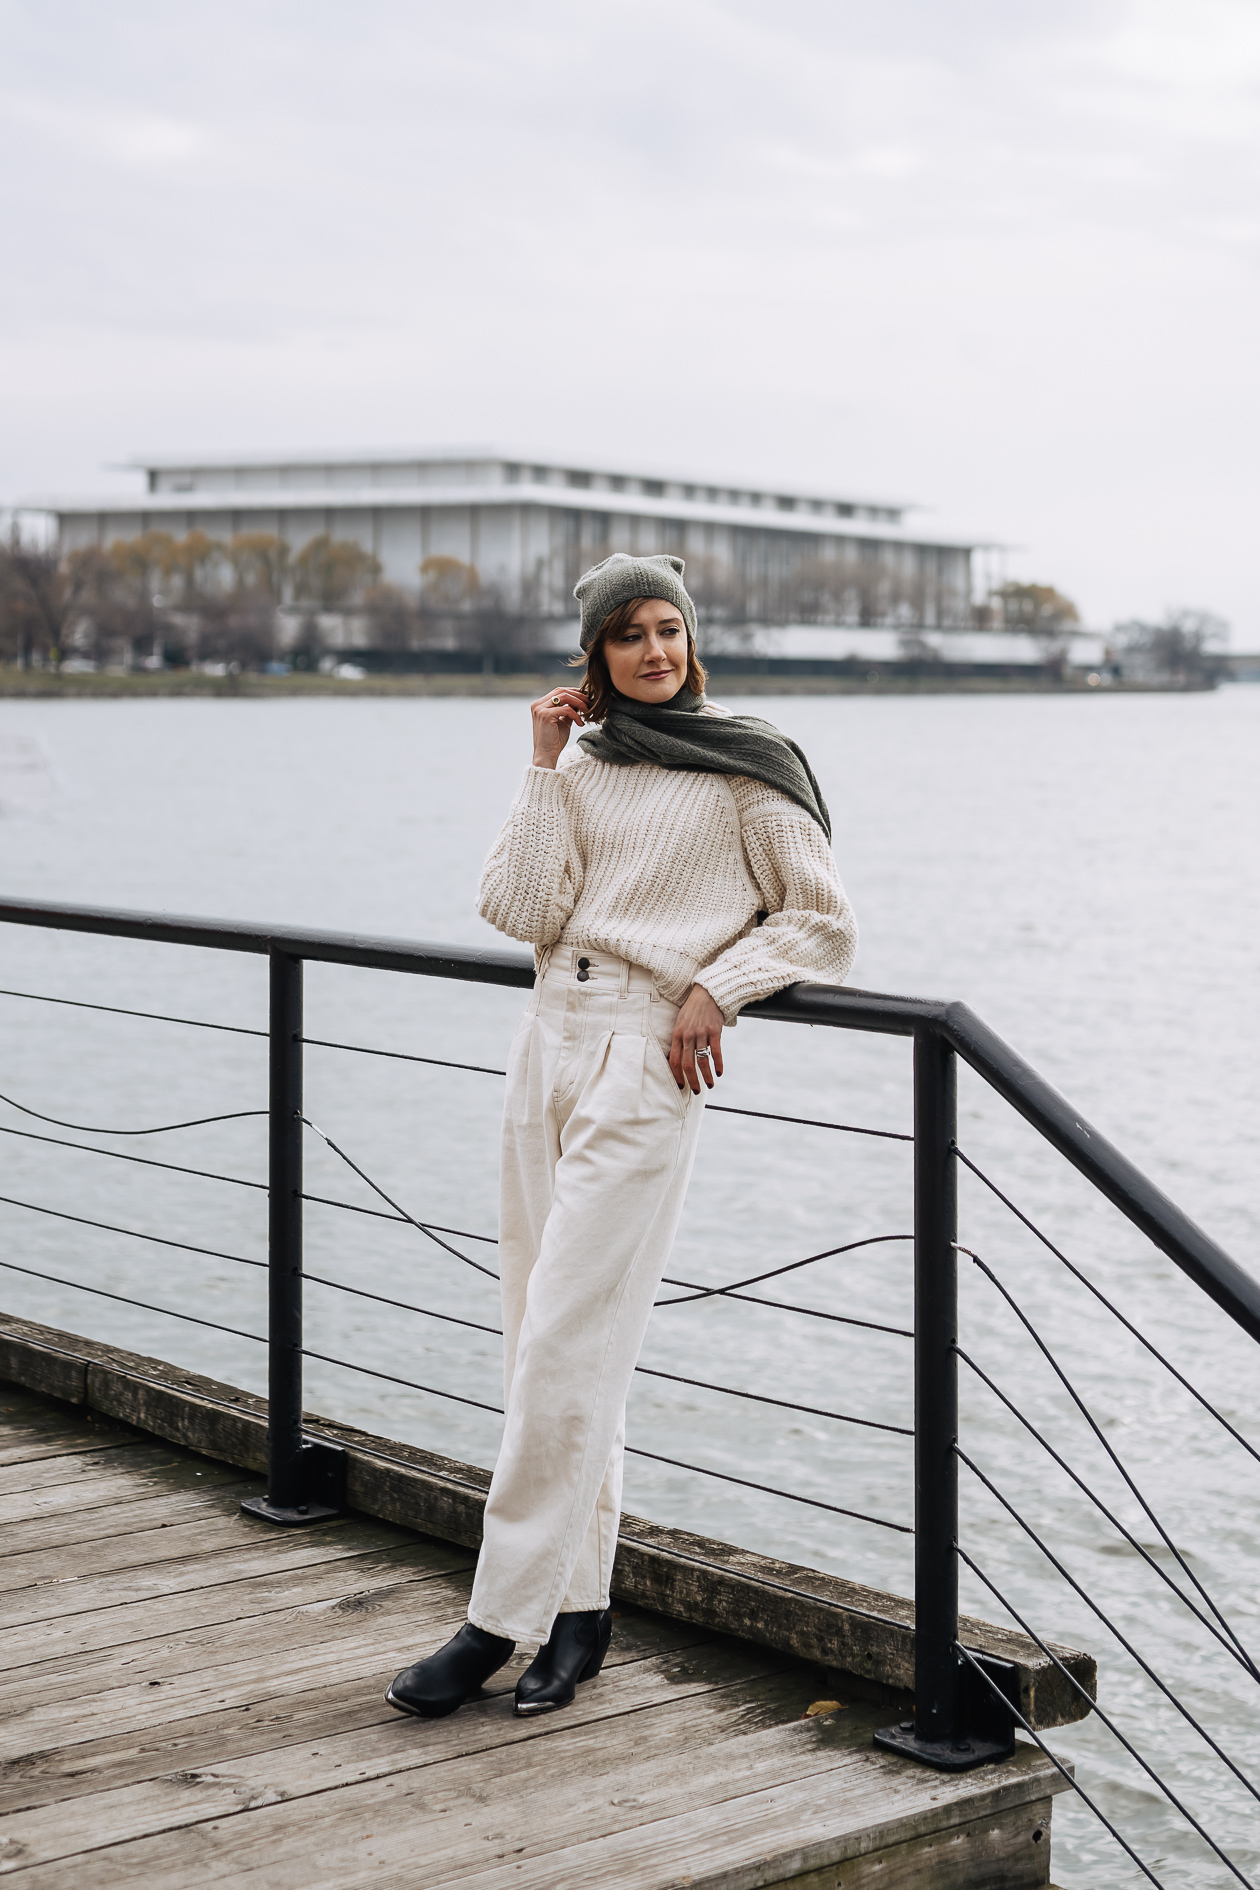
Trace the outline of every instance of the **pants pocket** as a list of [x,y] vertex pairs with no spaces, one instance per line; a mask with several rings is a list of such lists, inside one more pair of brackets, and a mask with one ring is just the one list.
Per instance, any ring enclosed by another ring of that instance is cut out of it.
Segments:
[[671,1018],[670,1037],[665,1041],[649,1026],[644,1036],[644,1100],[646,1113],[656,1113],[651,1101],[659,1094],[662,1083],[667,1091],[669,1100],[677,1112],[684,1113],[693,1099],[692,1093],[686,1083],[680,1090],[668,1060],[669,1043],[672,1039],[672,1022]]

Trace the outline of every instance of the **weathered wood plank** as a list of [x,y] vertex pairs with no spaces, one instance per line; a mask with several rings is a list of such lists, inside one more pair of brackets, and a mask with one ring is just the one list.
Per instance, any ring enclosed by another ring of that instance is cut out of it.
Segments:
[[[80,1703],[88,1718],[101,1711],[96,1696],[124,1684],[175,1688],[190,1675],[213,1686],[224,1669],[257,1658],[266,1660],[270,1678],[314,1646],[322,1649],[369,1634],[390,1672],[436,1646],[449,1618],[461,1619],[471,1587],[471,1571],[411,1570],[405,1564],[375,1583],[256,1613],[195,1626],[183,1632],[169,1630],[94,1651],[59,1652],[0,1675],[0,1715],[16,1714],[33,1695],[43,1711],[60,1702]],[[687,1644],[697,1630],[640,1615],[625,1625],[618,1638],[620,1658],[638,1657]],[[154,1704],[170,1718],[170,1693]]]
[[170,1444],[141,1444],[124,1437],[108,1449],[83,1448],[83,1426],[76,1433],[78,1449],[50,1457],[37,1457],[26,1463],[8,1463],[0,1468],[0,1497],[10,1497],[28,1489],[54,1489],[61,1484],[77,1484],[87,1491],[103,1480],[134,1473],[140,1485],[169,1465],[201,1470],[209,1483],[237,1482],[246,1474],[229,1463],[213,1463],[211,1458],[178,1456]]
[[[0,1729],[0,1757],[92,1735],[99,1723],[118,1731],[146,1729],[221,1706],[283,1698],[291,1691],[351,1675],[383,1676],[382,1685],[424,1645],[432,1647],[452,1635],[466,1618],[466,1595],[445,1584],[417,1583],[392,1613],[388,1625],[357,1617],[338,1621],[334,1604],[316,1605],[304,1622],[290,1624],[288,1645],[280,1644],[280,1617],[266,1617],[253,1634],[245,1623],[241,1638],[251,1649],[247,1657],[215,1658],[226,1650],[218,1646],[203,1665],[168,1666],[164,1673],[156,1646],[143,1642],[134,1654],[125,1681],[114,1667],[93,1667],[87,1657],[83,1689],[76,1689],[72,1677],[51,1682],[33,1696],[25,1670],[16,1691],[25,1701],[18,1705],[9,1686],[5,1690],[6,1710]],[[269,1642],[266,1629],[276,1630]]]
[[4,1315],[0,1321],[0,1378],[76,1405],[84,1404],[86,1396],[86,1361],[78,1352],[77,1344],[57,1344],[63,1335]]
[[[464,1800],[484,1798],[488,1783],[516,1781],[524,1768],[533,1779],[551,1778],[554,1768],[546,1750],[559,1738],[571,1753],[577,1731],[599,1724],[605,1738],[616,1737],[612,1723],[629,1715],[637,1723],[665,1708],[679,1742],[706,1719],[686,1712],[687,1704],[740,1693],[742,1703],[777,1723],[798,1716],[807,1688],[776,1673],[749,1680],[743,1656],[734,1657],[739,1678],[731,1686],[728,1655],[727,1685],[677,1688],[677,1674],[662,1674],[657,1663],[636,1662],[583,1689],[577,1719],[516,1721],[506,1692],[445,1721],[426,1725],[392,1718],[393,1724],[219,1768],[212,1774],[167,1774],[137,1788],[96,1795],[65,1811],[86,1853],[133,1840],[132,1831],[147,1822],[158,1832],[213,1820],[222,1825],[243,1811],[305,1799],[322,1819],[321,1799],[328,1798],[343,1809],[347,1784],[357,1793],[371,1783],[392,1795],[395,1786],[415,1792],[417,1773],[437,1775],[424,1788],[427,1855],[440,1827],[463,1850]],[[35,1862],[41,1845],[54,1846],[51,1855],[74,1855],[58,1822],[61,1806],[13,1817],[5,1821],[5,1840],[26,1847],[22,1863]],[[447,1807],[457,1808],[453,1817],[441,1816]]]
[[[495,1695],[427,1728],[419,1740],[377,1698],[377,1722],[344,1729],[329,1725],[299,1745],[221,1758],[217,1764],[159,1769],[152,1759],[142,1782],[98,1790],[69,1805],[64,1800],[7,1817],[2,1835],[22,1865],[82,1853],[195,1822],[224,1818],[266,1804],[336,1789],[343,1781],[389,1778],[447,1764],[453,1758],[508,1748],[554,1733],[558,1719],[518,1720],[508,1711],[511,1689],[525,1660],[495,1679]],[[565,1719],[570,1726],[647,1710],[664,1702],[760,1679],[764,1689],[780,1684],[773,1675],[759,1675],[744,1654],[714,1644],[697,1652],[645,1655],[645,1648],[624,1645],[597,1685],[584,1686]],[[788,1703],[796,1711],[800,1687]]]
[[87,1701],[116,1685],[124,1668],[133,1681],[171,1686],[190,1673],[205,1679],[226,1665],[257,1658],[274,1666],[312,1645],[329,1646],[346,1634],[358,1633],[370,1617],[375,1622],[384,1661],[397,1646],[408,1646],[415,1631],[424,1634],[434,1610],[443,1621],[466,1605],[471,1580],[447,1576],[437,1586],[425,1570],[414,1573],[404,1567],[397,1571],[392,1582],[261,1613],[153,1635],[123,1645],[52,1655],[36,1664],[0,1675],[0,1716],[12,1713],[34,1693],[43,1711],[59,1701]]
[[0,1440],[0,1465],[34,1463],[48,1460],[62,1454],[81,1454],[95,1450],[106,1451],[135,1440],[124,1433],[94,1435],[89,1427],[76,1427],[62,1431],[51,1429],[15,1433]]
[[[629,1883],[618,1859],[668,1822],[699,1822],[708,1811],[710,1829],[738,1847],[741,1863],[776,1855],[762,1840],[773,1832],[781,1852],[786,1829],[796,1855],[822,1819],[832,1845],[847,1838],[861,1850],[872,1829],[886,1846],[1000,1807],[1046,1796],[1047,1760],[1033,1750],[1034,1778],[1026,1761],[960,1778],[941,1778],[870,1749],[868,1728],[800,1718],[801,1682],[777,1676],[744,1688],[747,1711],[731,1711],[734,1689],[671,1700],[651,1710],[567,1728],[513,1747],[510,1768],[494,1750],[388,1778],[355,1779],[338,1789],[252,1807],[245,1814],[127,1842],[92,1854],[92,1890],[152,1881],[164,1890],[199,1890],[205,1885],[253,1883],[274,1890],[347,1890],[371,1883],[416,1886],[416,1858],[424,1857],[424,1886],[483,1881],[496,1864],[509,1866],[495,1883]],[[707,1855],[683,1834],[644,1885],[676,1882]],[[46,1890],[48,1865],[30,1870],[35,1890]],[[560,1843],[579,1869],[556,1869]],[[750,1845],[743,1829],[749,1808],[754,1831]],[[825,1862],[816,1846],[805,1868]],[[268,1781],[249,1780],[248,1790],[261,1791]]]
[[16,1625],[55,1618],[226,1583],[254,1576],[349,1559],[374,1549],[394,1547],[404,1535],[388,1525],[363,1525],[353,1527],[322,1525],[313,1530],[266,1530],[266,1524],[245,1546],[217,1545],[196,1554],[181,1554],[170,1562],[160,1561],[101,1572],[92,1571],[63,1578],[55,1575],[56,1561],[47,1564],[37,1584],[0,1595],[0,1625]]
[[120,1537],[132,1541],[159,1530],[185,1527],[195,1523],[234,1520],[242,1497],[257,1487],[254,1479],[243,1479],[223,1490],[210,1493],[224,1500],[214,1504],[200,1494],[200,1485],[193,1490],[140,1496],[139,1500],[83,1509],[70,1504],[59,1512],[7,1523],[0,1537],[0,1589],[13,1586],[6,1578],[8,1563],[50,1547],[70,1562],[75,1549],[86,1554],[88,1567],[93,1565],[95,1546]]
[[0,1671],[11,1671],[72,1649],[76,1654],[122,1646],[232,1620],[242,1620],[319,1600],[347,1598],[407,1578],[426,1579],[470,1570],[468,1551],[421,1541],[307,1567],[202,1586],[165,1596],[0,1629]]
[[755,1884],[758,1890],[838,1890],[903,1890],[1037,1890],[1048,1885],[1052,1801],[1048,1798],[884,1848],[874,1855],[857,1856],[763,1887],[759,1870],[755,1875],[745,1865],[722,1873],[718,1883],[709,1880],[710,1890],[742,1890]]
[[[626,1515],[622,1524],[614,1581],[614,1595],[866,1679],[873,1686],[904,1690],[912,1680],[914,1651],[913,1605],[905,1599]],[[250,1469],[262,1469],[265,1457],[265,1410],[259,1398],[151,1359],[12,1318],[4,1322],[9,1371],[20,1382],[43,1380],[47,1353],[75,1353],[85,1361],[84,1398],[90,1407],[194,1449]],[[469,1547],[479,1544],[486,1472],[312,1416],[311,1428],[341,1444],[347,1454],[348,1500],[360,1509]],[[1018,1669],[1021,1710],[1034,1726],[1051,1726],[1082,1718],[1089,1708],[1051,1660],[1024,1635],[967,1618],[961,1630],[967,1645],[1010,1662]],[[1096,1664],[1090,1655],[1056,1645],[1055,1652],[1089,1696],[1096,1686]]]
[[[883,1711],[853,1698],[846,1711],[802,1718],[824,1684],[820,1668],[784,1660],[739,1613],[750,1585],[766,1601],[771,1566],[825,1585],[832,1579],[778,1564],[719,1563],[686,1606],[711,1607],[715,1589],[741,1626],[742,1642],[719,1642],[691,1622],[626,1612],[603,1675],[561,1716],[517,1722],[510,1689],[525,1655],[493,1680],[488,1696],[444,1722],[418,1722],[390,1713],[380,1695],[396,1666],[437,1644],[464,1618],[472,1556],[354,1516],[293,1536],[239,1515],[237,1472],[143,1440],[98,1461],[94,1437],[73,1430],[78,1466],[36,1470],[30,1486],[1,1489],[1,1569],[37,1570],[34,1586],[0,1594],[15,1623],[0,1635],[0,1748],[13,1755],[0,1769],[0,1872],[17,1869],[36,1890],[228,1890],[441,1890],[580,1890],[593,1881],[628,1890],[658,1890],[686,1879],[714,1890],[809,1890],[908,1890],[927,1880],[940,1890],[1016,1890],[1048,1880],[1047,1800],[1064,1783],[1040,1752],[951,1780],[873,1750],[869,1733]],[[636,1542],[654,1581],[677,1582],[679,1564],[741,1553],[667,1530]],[[172,1381],[142,1391],[160,1420],[206,1431],[207,1381],[191,1387]],[[85,1363],[85,1396],[99,1371],[113,1384],[121,1368],[95,1356]],[[409,1500],[407,1463],[390,1467],[399,1507]],[[116,1396],[119,1409],[137,1409],[134,1378]],[[479,1506],[472,1476],[451,1502]],[[172,1541],[198,1545],[194,1555],[170,1555]],[[254,1412],[229,1413],[232,1424],[253,1424]]]
[[[1024,1746],[1012,1762],[939,1781],[941,1790],[914,1803],[903,1798],[898,1781],[873,1768],[865,1773],[852,1766],[644,1821],[601,1838],[514,1859],[507,1844],[483,1869],[456,1873],[440,1870],[426,1876],[426,1890],[458,1882],[463,1890],[574,1890],[595,1883],[617,1890],[657,1890],[687,1884],[694,1890],[797,1890],[860,1890],[889,1884],[885,1860],[900,1868],[930,1833],[935,1841],[931,1867],[948,1862],[953,1832],[1001,1820],[1023,1830],[1037,1870],[1045,1868],[1032,1832],[1043,1824],[1049,1792],[1067,1788],[1036,1748]],[[890,1883],[924,1890],[1018,1890],[1047,1881],[1045,1876],[991,1878],[904,1876]],[[414,1880],[403,1866],[361,1870],[342,1879],[337,1890],[412,1890]],[[258,1890],[288,1890],[283,1876],[253,1877]],[[324,1890],[316,1878],[310,1890]]]
[[[399,1716],[383,1703],[383,1689],[399,1663],[383,1660],[375,1684],[335,1678],[315,1688],[159,1725],[152,1734],[123,1733],[94,1738],[65,1748],[43,1747],[0,1763],[0,1813],[142,1781],[173,1769],[203,1769],[238,1761],[254,1752],[336,1737],[368,1727],[382,1729],[387,1752],[396,1751]],[[702,1636],[703,1672],[694,1663],[698,1631],[645,1615],[626,1620],[617,1629],[603,1675],[635,1662],[661,1661],[662,1684],[674,1689],[720,1683],[770,1667],[772,1656],[759,1666],[738,1649]],[[426,1761],[449,1755],[446,1740],[454,1737],[456,1750],[472,1749],[504,1735],[504,1726],[534,1728],[557,1721],[483,1723],[479,1706],[472,1706],[443,1725],[442,1742],[433,1728],[425,1749]],[[493,1678],[488,1695],[510,1694],[529,1656],[522,1653]],[[578,1704],[607,1698],[605,1691],[582,1688]],[[353,1601],[360,1590],[354,1588],[345,1599]],[[359,1580],[359,1563],[350,1572]]]
[[[263,1521],[245,1516],[235,1508],[199,1518],[195,1508],[188,1521],[173,1521],[170,1526],[31,1550],[26,1553],[0,1556],[0,1622],[10,1618],[5,1606],[9,1593],[42,1582],[64,1583],[70,1579],[140,1568],[236,1547],[257,1546],[265,1552],[283,1554],[275,1529]],[[399,1536],[389,1525],[342,1518],[318,1526],[321,1538],[345,1537],[354,1547],[383,1546]]]

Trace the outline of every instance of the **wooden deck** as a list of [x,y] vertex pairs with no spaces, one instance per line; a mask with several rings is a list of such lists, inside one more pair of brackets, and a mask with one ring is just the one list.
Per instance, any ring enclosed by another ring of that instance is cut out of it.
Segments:
[[483,1698],[440,1723],[402,1718],[381,1699],[393,1671],[444,1641],[463,1618],[474,1555],[363,1516],[290,1532],[241,1515],[238,1502],[260,1479],[8,1385],[0,1385],[0,1870],[31,1890],[201,1890],[212,1884],[263,1890],[429,1890],[557,1890],[581,1887],[840,1890],[930,1885],[937,1890],[1008,1890],[1048,1882],[1050,1797],[1063,1781],[1033,1746],[1006,1765],[945,1777],[873,1750],[870,1733],[890,1712],[852,1698],[826,1705],[821,1669],[643,1611],[622,1607],[606,1669],[567,1710],[535,1722],[512,1717],[510,1667]]

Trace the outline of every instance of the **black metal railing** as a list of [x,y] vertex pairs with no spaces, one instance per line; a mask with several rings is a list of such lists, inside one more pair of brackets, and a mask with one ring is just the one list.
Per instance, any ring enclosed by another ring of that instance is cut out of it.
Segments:
[[[1010,1754],[1017,1723],[1044,1747],[1001,1667],[962,1643],[959,1624],[959,1570],[964,1566],[1082,1695],[1082,1712],[1094,1704],[1025,1614],[959,1539],[959,1465],[1003,1510],[1243,1789],[1260,1803],[1260,1792],[1223,1746],[1090,1595],[959,1438],[959,1363],[991,1394],[1002,1413],[1040,1447],[1249,1681],[1260,1683],[1260,1671],[1232,1623],[1163,1524],[1048,1343],[990,1261],[958,1241],[959,1172],[974,1178],[1255,1462],[1260,1451],[958,1145],[956,1090],[960,1058],[1253,1341],[1260,1341],[1260,1285],[966,1006],[829,987],[799,986],[746,1010],[747,1017],[913,1039],[913,1134],[711,1103],[712,1112],[913,1144],[913,1231],[869,1236],[716,1286],[670,1276],[658,1307],[721,1303],[766,1307],[914,1342],[914,1428],[640,1364],[644,1376],[914,1441],[914,1525],[632,1446],[641,1457],[914,1537],[915,1718],[876,1735],[884,1747],[943,1769],[962,1769]],[[0,1124],[0,1133],[268,1193],[267,1262],[5,1196],[7,1204],[268,1272],[268,1331],[264,1335],[3,1260],[4,1267],[267,1345],[269,1414],[267,1494],[248,1506],[274,1523],[309,1522],[334,1513],[340,1500],[338,1450],[302,1433],[302,1363],[306,1356],[491,1413],[499,1407],[448,1388],[423,1385],[303,1346],[303,1282],[492,1336],[495,1325],[303,1271],[303,1208],[307,1201],[408,1226],[490,1280],[495,1272],[456,1244],[493,1238],[420,1220],[304,1112],[302,1056],[307,1045],[501,1077],[493,1067],[304,1036],[303,965],[311,961],[525,989],[533,983],[532,960],[522,952],[457,949],[399,940],[71,906],[4,901],[0,922],[266,956],[271,974],[268,1032],[34,992],[0,991],[2,996],[269,1038],[269,1108],[159,1126],[162,1132],[266,1113],[270,1145],[266,1183]],[[960,1254],[999,1297],[1106,1453],[1140,1512],[1159,1536],[1159,1556],[1150,1551],[958,1337]],[[898,1242],[914,1245],[914,1329],[751,1292],[784,1275],[855,1250]],[[305,1191],[303,1130],[308,1129],[385,1204],[377,1208]],[[1249,1881],[1197,1816],[1101,1708],[1099,1718],[1236,1882]],[[1070,1781],[1146,1878],[1160,1881],[1080,1784]],[[44,1115],[42,1124],[102,1136],[160,1132],[107,1130]],[[30,1118],[39,1113],[12,1096],[0,1098]]]

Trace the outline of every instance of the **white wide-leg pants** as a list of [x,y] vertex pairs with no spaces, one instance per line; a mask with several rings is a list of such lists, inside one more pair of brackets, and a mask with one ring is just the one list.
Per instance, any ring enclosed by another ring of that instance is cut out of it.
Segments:
[[529,1645],[547,1640],[556,1614],[607,1607],[620,1515],[625,1406],[632,1375],[681,1213],[703,1116],[703,1099],[677,1087],[667,1061],[677,1008],[660,995],[646,970],[609,955],[556,946],[545,961],[509,1057],[502,1151],[500,1248],[505,1362],[505,1428],[485,1511],[483,1540],[468,1618],[485,1631]]

